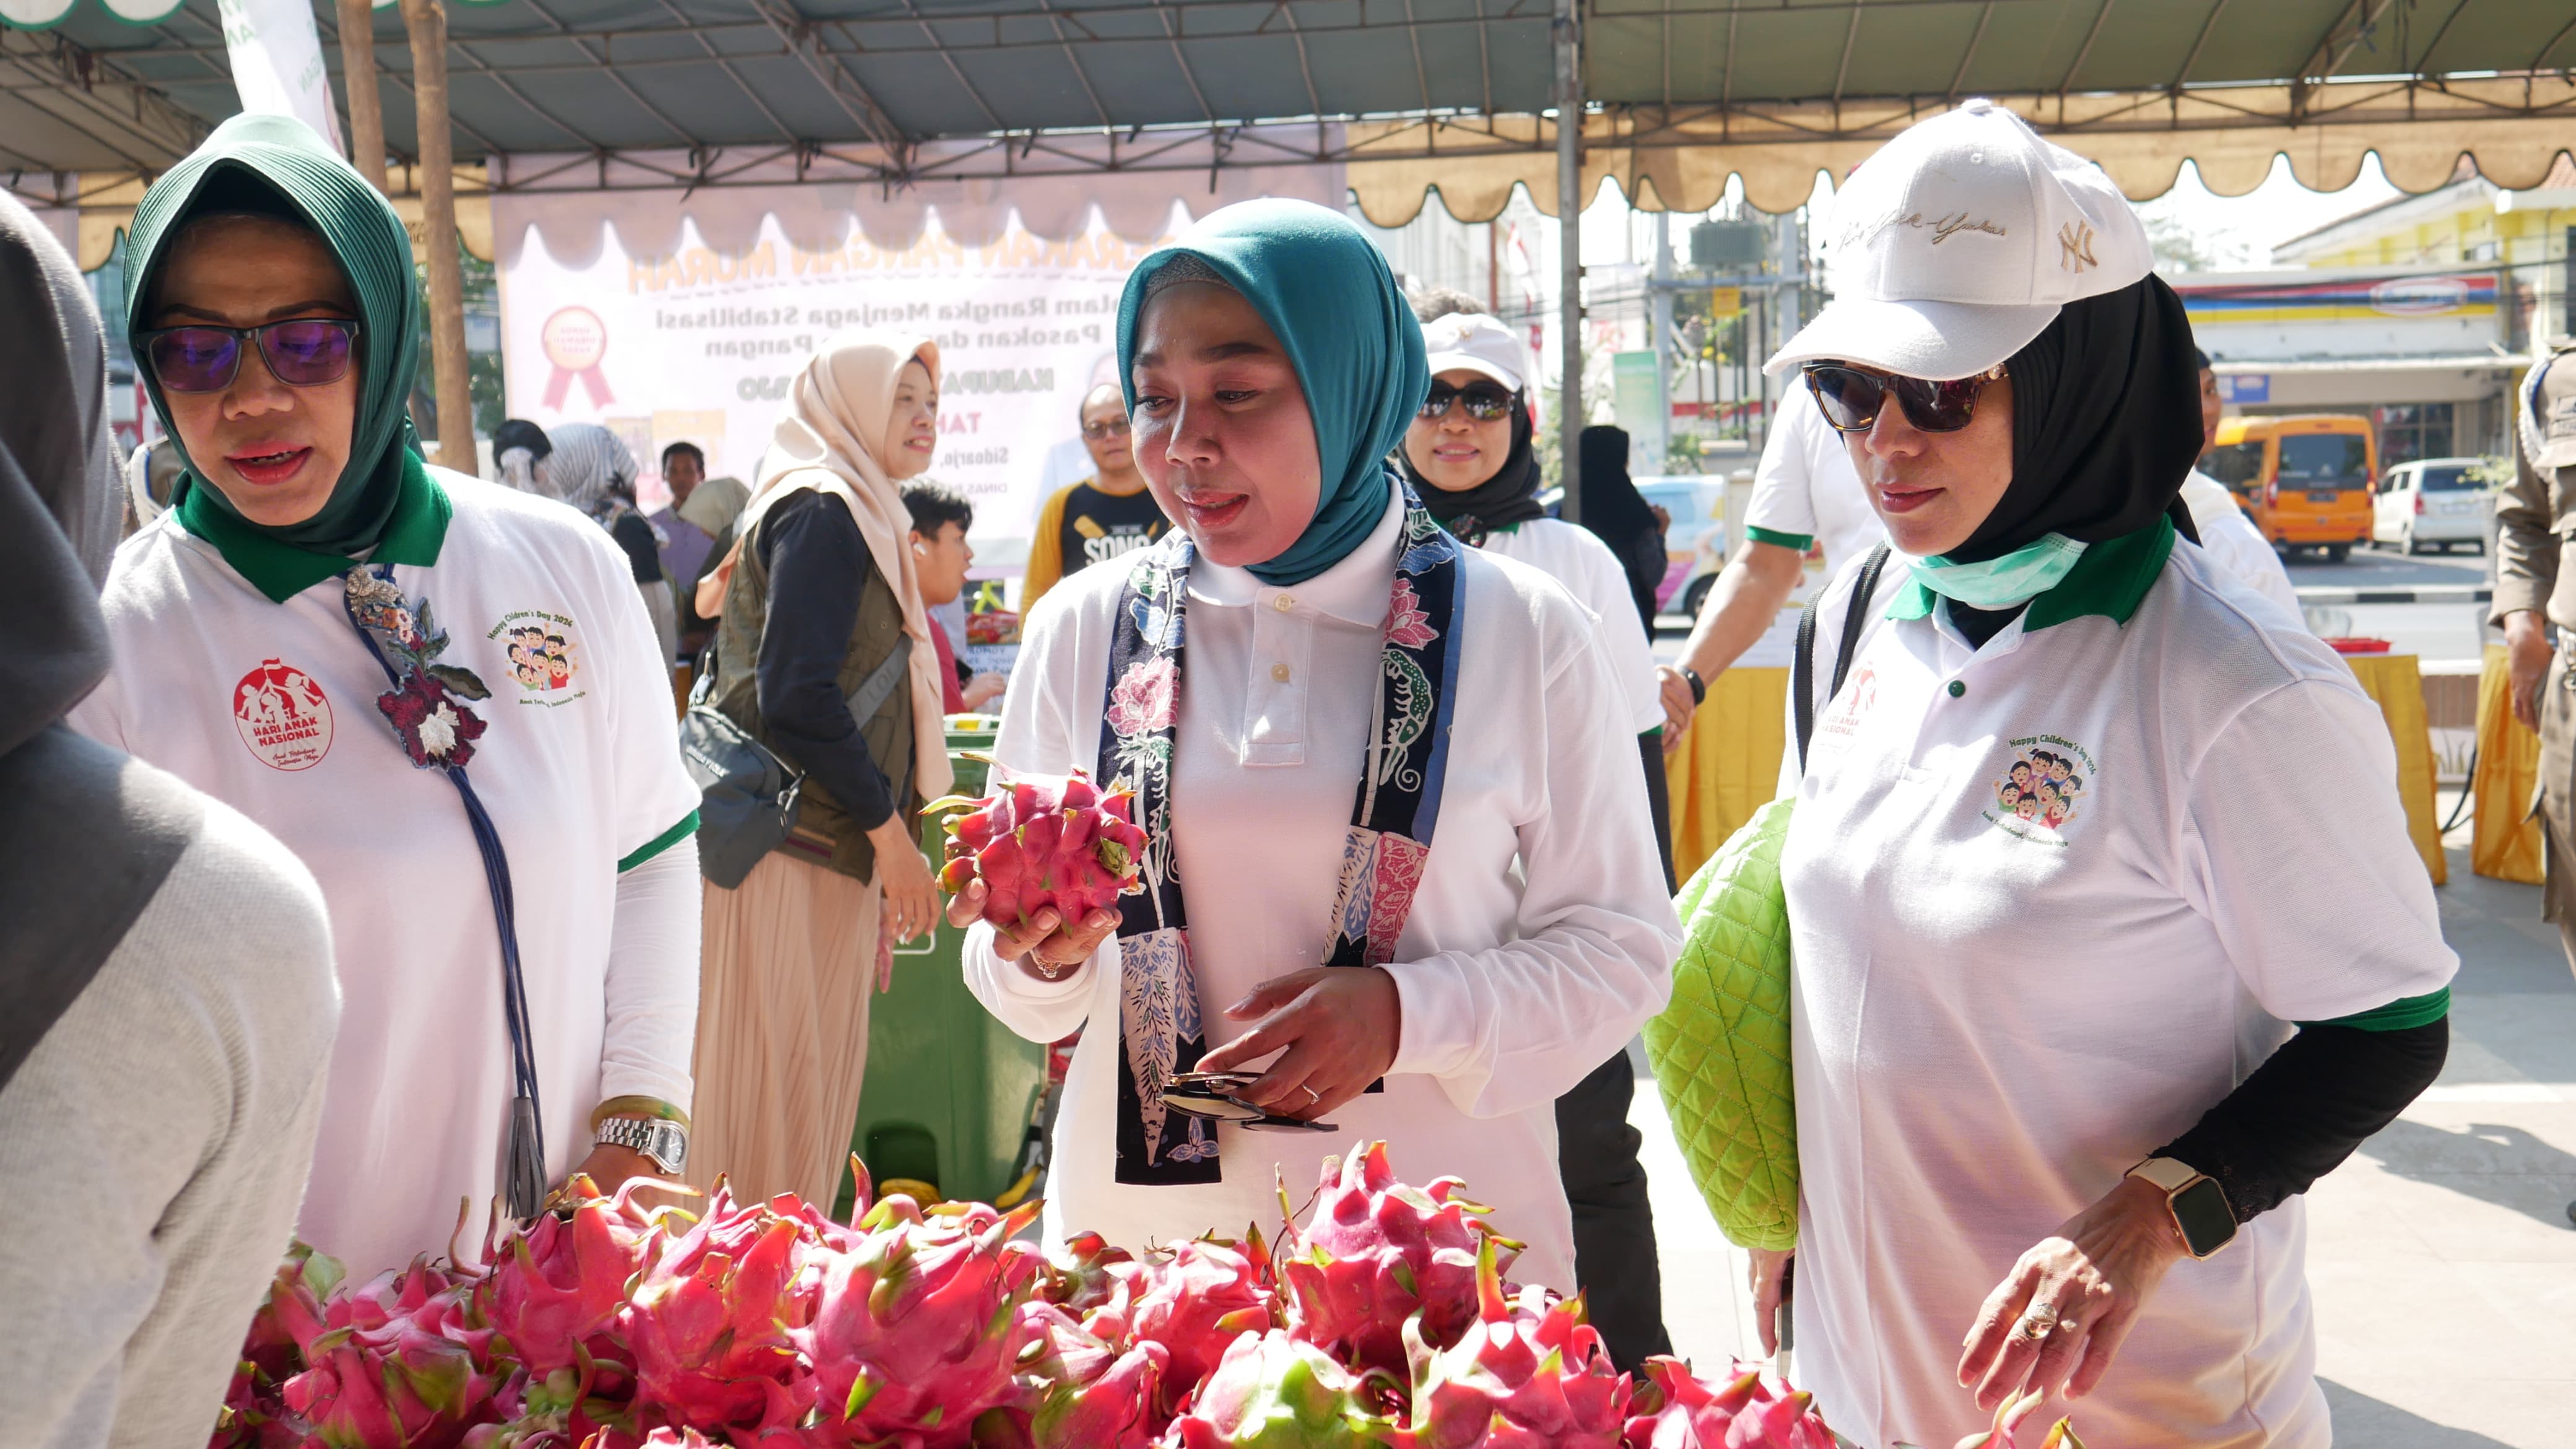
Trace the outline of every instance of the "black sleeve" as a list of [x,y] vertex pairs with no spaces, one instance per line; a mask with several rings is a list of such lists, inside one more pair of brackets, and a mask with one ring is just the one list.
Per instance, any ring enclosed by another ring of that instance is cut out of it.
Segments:
[[779,752],[814,778],[866,830],[883,823],[894,811],[891,789],[853,719],[838,682],[873,561],[847,506],[831,496],[809,491],[774,508],[757,538],[770,574],[768,609],[756,663],[756,694],[761,718]]
[[1671,836],[1668,780],[1662,743],[1663,729],[1658,727],[1636,736],[1645,772],[1649,809],[1669,894],[1678,892]]
[[664,576],[657,549],[652,525],[639,514],[627,512],[620,515],[610,529],[612,538],[628,556],[636,584],[641,585],[661,581]]
[[2445,1018],[2414,1027],[2382,1032],[2329,1024],[2306,1025],[2192,1128],[2154,1155],[2172,1157],[2219,1182],[2237,1222],[2247,1222],[2300,1192],[2344,1161],[2359,1144],[2386,1126],[2437,1077],[2447,1055],[2448,1024]]

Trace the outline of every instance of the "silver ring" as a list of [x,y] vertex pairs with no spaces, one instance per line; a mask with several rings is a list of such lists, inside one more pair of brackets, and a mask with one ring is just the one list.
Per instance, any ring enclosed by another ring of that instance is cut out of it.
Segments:
[[1307,1091],[1310,1101],[1310,1106],[1320,1104],[1320,1095],[1309,1085],[1301,1085],[1301,1090]]
[[2017,1333],[2031,1341],[2038,1341],[2047,1337],[2062,1325],[2058,1311],[2052,1304],[2034,1302],[2023,1314],[2017,1326]]

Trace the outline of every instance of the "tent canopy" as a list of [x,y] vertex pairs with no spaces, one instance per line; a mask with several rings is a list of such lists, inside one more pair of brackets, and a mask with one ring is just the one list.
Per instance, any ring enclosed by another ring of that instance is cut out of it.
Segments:
[[[722,185],[740,164],[889,183],[1012,175],[1027,167],[1141,171],[1346,161],[1372,215],[1400,220],[1433,181],[1459,215],[1490,214],[1496,186],[1547,178],[1550,17],[1546,0],[501,0],[450,6],[452,115],[459,161],[577,155],[659,187]],[[2206,136],[2240,132],[2226,154],[2283,151],[2329,180],[2401,131],[2420,131],[2417,150],[2496,148],[2515,169],[2576,131],[2576,24],[2566,0],[1589,0],[1583,24],[1593,168],[1662,203],[1704,205],[1710,176],[1763,175],[1758,204],[1795,205],[1819,166],[1845,167],[1908,119],[1970,93],[2005,97],[2046,126],[2158,138],[2123,184],[2160,190]],[[0,0],[0,115],[0,172],[41,173],[150,174],[166,167],[236,106],[214,0]],[[372,12],[389,148],[415,154],[408,44],[391,4]],[[314,0],[327,65],[338,73],[337,7]],[[2398,184],[2438,186],[2451,169],[2425,160]],[[531,169],[511,164],[488,178],[507,190]],[[1316,118],[1304,133],[1254,123]]]

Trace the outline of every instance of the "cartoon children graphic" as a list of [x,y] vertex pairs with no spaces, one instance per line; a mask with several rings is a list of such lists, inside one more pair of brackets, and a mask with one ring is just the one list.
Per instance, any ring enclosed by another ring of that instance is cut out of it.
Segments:
[[525,689],[547,688],[542,646],[543,630],[536,626],[522,626],[510,632],[509,659],[514,676]]
[[558,633],[546,636],[543,659],[547,679],[542,687],[552,690],[561,690],[569,684],[573,667],[564,636]]
[[[2066,749],[2018,748],[2003,777],[1994,782],[1999,811],[1987,817],[2003,824],[2022,822],[2054,832],[2078,816],[2083,777],[2074,772],[2081,751],[2069,745]],[[2013,833],[2028,834],[2016,828]]]

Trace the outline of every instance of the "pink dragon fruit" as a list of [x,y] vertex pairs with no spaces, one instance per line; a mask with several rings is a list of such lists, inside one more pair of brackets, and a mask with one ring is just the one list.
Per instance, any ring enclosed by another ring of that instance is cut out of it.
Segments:
[[627,1284],[643,1264],[647,1243],[668,1208],[649,1213],[635,1207],[634,1193],[651,1183],[634,1179],[613,1199],[598,1196],[586,1178],[575,1178],[569,1219],[545,1212],[523,1231],[509,1234],[496,1252],[477,1292],[478,1308],[505,1344],[504,1350],[538,1379],[602,1358],[625,1366],[626,1355],[608,1333],[627,1302]]
[[[1989,1429],[1969,1435],[1958,1441],[1954,1449],[2015,1449],[2017,1433],[2038,1410],[2045,1398],[2044,1392],[2035,1390],[2029,1394],[2009,1399],[1999,1406]],[[2083,1443],[2071,1428],[2071,1418],[2061,1418],[2049,1429],[2039,1449],[2084,1449]],[[1910,1445],[1899,1443],[1894,1449],[1915,1449]]]
[[326,1331],[326,1300],[341,1287],[346,1273],[341,1263],[299,1241],[291,1244],[252,1320],[209,1449],[283,1449],[303,1442],[304,1432],[287,1411],[281,1392],[282,1384],[307,1367],[303,1348]]
[[285,1405],[327,1449],[452,1449],[469,1429],[492,1418],[496,1374],[491,1356],[493,1332],[473,1315],[473,1280],[423,1260],[329,1301],[322,1331],[302,1347],[308,1367],[282,1386]]
[[1410,1371],[1403,1330],[1420,1313],[1422,1337],[1435,1349],[1455,1344],[1478,1314],[1477,1263],[1480,1246],[1488,1239],[1500,1244],[1480,1218],[1488,1210],[1459,1196],[1463,1181],[1446,1177],[1420,1189],[1396,1180],[1383,1141],[1357,1148],[1347,1159],[1328,1157],[1312,1212],[1293,1240],[1280,1245],[1279,1275],[1290,1300],[1288,1324],[1292,1333],[1354,1363],[1400,1375]]
[[636,1369],[636,1402],[678,1426],[720,1434],[736,1429],[759,1431],[792,1426],[811,1405],[810,1395],[797,1392],[808,1382],[790,1334],[803,1320],[793,1289],[800,1272],[799,1249],[805,1237],[802,1225],[761,1205],[736,1208],[719,1187],[708,1216],[652,1253],[638,1278],[623,1322]]
[[1169,1352],[1169,1397],[1176,1401],[1213,1372],[1229,1347],[1245,1332],[1265,1332],[1273,1326],[1274,1291],[1265,1278],[1266,1254],[1255,1240],[1251,1251],[1223,1241],[1202,1239],[1182,1243],[1152,1271],[1149,1285],[1136,1300],[1131,1323],[1134,1340],[1158,1342]]
[[940,877],[942,887],[954,894],[980,878],[989,890],[983,918],[998,925],[1021,925],[1044,908],[1053,907],[1064,922],[1077,921],[1095,910],[1115,908],[1120,895],[1136,891],[1148,837],[1132,820],[1132,791],[1100,792],[1080,769],[1065,777],[1023,776],[1006,782],[984,799],[950,796],[928,804],[923,814],[946,814],[947,860]]
[[1425,1340],[1418,1319],[1407,1324],[1406,1336],[1412,1364],[1412,1392],[1401,1449],[1620,1449],[1630,1383],[1614,1369],[1596,1331],[1584,1321],[1581,1299],[1564,1300],[1537,1286],[1524,1288],[1517,1299],[1507,1298],[1496,1263],[1493,1242],[1480,1248],[1477,1265],[1479,1319],[1453,1347],[1440,1350]]
[[1170,1370],[1170,1356],[1162,1344],[1148,1340],[1136,1344],[1092,1378],[1059,1382],[1048,1390],[1032,1421],[1032,1441],[1037,1449],[1149,1449],[1166,1415],[1158,1413],[1157,1404]]
[[1038,1215],[1034,1202],[1005,1217],[984,1204],[944,1204],[926,1214],[909,1197],[895,1193],[875,1205],[856,1225],[863,1236],[852,1250],[817,1249],[808,1258],[818,1272],[810,1320],[788,1336],[810,1369],[817,1426],[862,1445],[885,1441],[930,1449],[969,1443],[979,1417],[1020,1406],[1025,1392],[1013,1377],[1016,1366],[1038,1343],[1037,1331],[1022,1309],[1044,1262],[1034,1248],[1013,1241]]
[[1396,1384],[1378,1372],[1354,1373],[1316,1346],[1276,1329],[1238,1336],[1184,1414],[1174,1421],[1162,1442],[1166,1449],[1384,1449],[1398,1442],[1397,1425],[1380,1410],[1397,1396]]
[[1729,1377],[1715,1382],[1694,1378],[1687,1363],[1668,1357],[1654,1357],[1645,1362],[1625,1430],[1626,1449],[1835,1449],[1835,1440],[1811,1405],[1811,1395],[1793,1390],[1759,1365],[1736,1362]]

